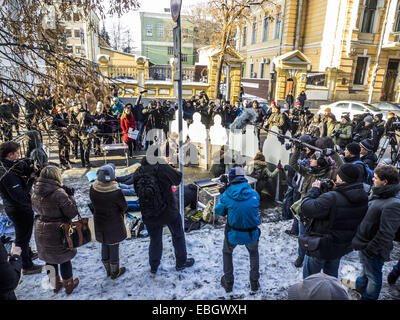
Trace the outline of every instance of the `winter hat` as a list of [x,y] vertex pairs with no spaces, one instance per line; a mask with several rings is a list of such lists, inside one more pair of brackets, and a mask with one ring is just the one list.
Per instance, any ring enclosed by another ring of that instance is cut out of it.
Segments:
[[271,105],[276,106],[277,105],[275,101],[273,101],[272,100]]
[[371,139],[365,139],[360,142],[360,147],[361,147],[368,151],[372,151],[373,149],[373,143]]
[[115,165],[111,163],[110,163],[99,168],[96,174],[98,182],[99,181],[105,183],[113,181],[115,178]]
[[373,121],[373,120],[372,116],[366,116],[363,121],[366,122],[372,123]]
[[[230,170],[228,175],[229,181],[230,183],[242,181],[241,182],[247,181],[244,176],[245,176],[245,173],[242,167],[238,166],[239,167],[235,167]],[[244,178],[242,179],[237,179],[239,178]]]
[[331,113],[331,107],[330,109],[329,107],[325,109],[325,113]]
[[334,121],[336,121],[336,118],[334,114],[330,113],[327,115],[327,118],[330,118]]
[[118,102],[119,102],[119,100],[116,96],[113,100],[113,101]]
[[295,104],[296,105],[301,105],[301,102],[300,101],[296,101]]
[[383,114],[381,113],[377,113],[379,114],[375,114],[374,116],[380,119],[381,121],[383,117]]
[[336,278],[325,274],[321,272],[310,276],[305,279],[300,283],[295,284],[289,287],[288,292],[288,299],[291,300],[350,300],[346,290],[343,287],[340,281]]
[[346,145],[346,149],[353,155],[355,156],[359,156],[360,152],[361,149],[359,144],[355,142],[352,142]]
[[350,122],[350,117],[347,115],[342,115],[341,118],[343,118],[348,122]]
[[342,180],[348,183],[353,183],[357,181],[359,177],[359,171],[356,165],[350,163],[346,163],[339,167],[337,174]]

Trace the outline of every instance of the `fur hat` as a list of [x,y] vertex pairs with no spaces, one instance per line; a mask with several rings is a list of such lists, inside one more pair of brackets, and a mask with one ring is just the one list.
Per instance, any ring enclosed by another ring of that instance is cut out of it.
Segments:
[[257,153],[254,159],[256,161],[264,161],[265,163],[265,157],[262,152],[257,152]]
[[327,113],[331,113],[331,108],[327,107],[329,108],[326,108],[324,112]]

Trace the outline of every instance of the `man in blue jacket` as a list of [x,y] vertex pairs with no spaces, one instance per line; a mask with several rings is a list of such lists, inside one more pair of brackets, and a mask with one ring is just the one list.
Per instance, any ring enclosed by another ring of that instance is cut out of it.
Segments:
[[241,167],[233,167],[229,173],[229,185],[225,192],[220,195],[218,202],[215,208],[215,214],[222,216],[227,215],[227,221],[225,231],[225,237],[223,249],[223,263],[224,275],[221,279],[221,285],[225,288],[226,292],[231,292],[233,287],[234,280],[233,271],[233,262],[232,255],[234,248],[238,245],[245,245],[250,254],[250,284],[252,292],[259,290],[259,261],[258,244],[260,235],[260,231],[257,226],[261,224],[259,213],[259,203],[260,197],[258,193],[251,188],[246,179],[244,171]]

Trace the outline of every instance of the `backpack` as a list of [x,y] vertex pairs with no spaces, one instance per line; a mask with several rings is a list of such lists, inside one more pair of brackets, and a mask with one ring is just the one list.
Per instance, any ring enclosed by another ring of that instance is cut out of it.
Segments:
[[362,164],[364,168],[364,180],[363,182],[371,186],[372,186],[373,183],[374,171],[369,168],[365,163],[359,160],[355,161],[354,160],[353,164]]
[[197,209],[195,209],[188,211],[185,215],[184,224],[184,228],[185,232],[189,232],[193,230],[197,230],[201,228],[201,223],[200,221],[202,217],[202,211],[198,211]]
[[144,220],[157,218],[166,210],[167,204],[162,197],[162,191],[161,193],[160,183],[157,177],[159,166],[155,165],[156,166],[142,166],[137,169],[137,172],[135,172],[134,181],[135,190],[139,199],[140,208],[142,216]]

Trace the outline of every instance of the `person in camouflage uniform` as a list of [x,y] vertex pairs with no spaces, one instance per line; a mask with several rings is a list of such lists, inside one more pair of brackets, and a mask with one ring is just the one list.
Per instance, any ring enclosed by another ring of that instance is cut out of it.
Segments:
[[94,137],[95,132],[92,131],[92,127],[94,122],[94,118],[89,111],[84,109],[82,105],[80,106],[79,112],[77,116],[79,135],[80,143],[80,151],[82,167],[90,168],[91,164],[89,160],[90,156],[90,152],[92,147],[92,141]]
[[284,120],[280,112],[280,106],[276,105],[276,103],[271,103],[272,108],[272,112],[270,116],[264,123],[264,128],[267,129],[271,129],[275,126],[278,127],[280,133],[282,127],[284,124]]
[[344,150],[347,144],[351,142],[352,142],[352,133],[353,129],[351,123],[350,117],[347,115],[342,115],[340,124],[339,129],[336,130],[335,135],[333,139],[334,143],[339,146],[342,150]]
[[307,128],[307,129],[305,133],[310,135],[313,137],[318,138],[322,137],[324,129],[324,124],[321,120],[321,116],[319,114],[315,114],[317,115],[314,115],[312,121]]
[[62,169],[71,169],[72,167],[71,163],[69,159],[70,143],[67,131],[69,122],[68,115],[65,111],[65,107],[62,103],[57,106],[58,111],[56,115],[54,116],[52,124],[52,129],[56,130],[57,134],[58,145],[59,153],[59,158],[60,164]]

